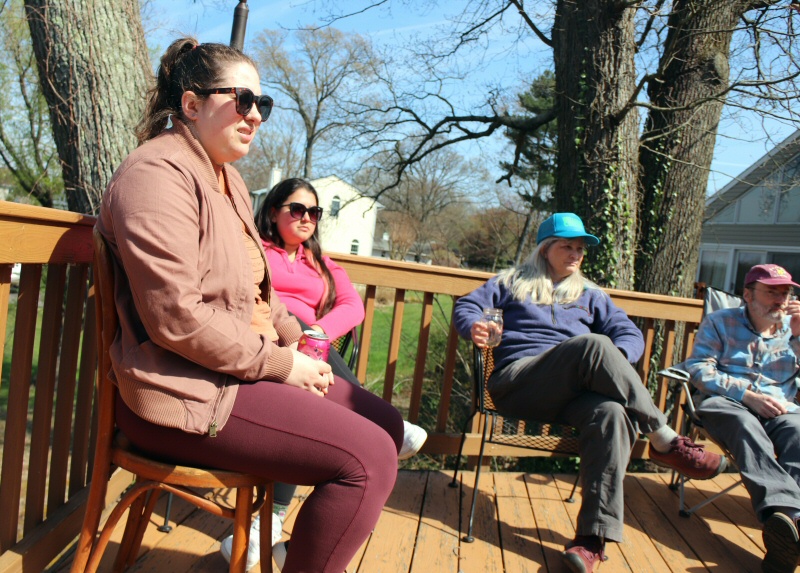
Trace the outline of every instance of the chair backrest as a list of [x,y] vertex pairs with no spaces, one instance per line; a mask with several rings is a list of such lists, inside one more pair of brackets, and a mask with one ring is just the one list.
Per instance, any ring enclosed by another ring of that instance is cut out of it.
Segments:
[[741,307],[744,302],[743,297],[712,287],[706,287],[704,294],[704,316],[717,310],[732,308]]
[[96,315],[98,361],[97,386],[99,400],[98,411],[98,447],[106,446],[110,448],[115,425],[114,408],[116,397],[116,387],[107,376],[111,371],[110,347],[118,330],[119,322],[114,296],[115,272],[114,261],[104,238],[95,226],[93,232],[94,254],[93,278]]
[[347,362],[349,368],[354,374],[356,369],[360,347],[359,346],[358,328],[356,325],[346,334],[337,338],[331,342],[332,345],[343,358],[344,358],[351,346],[352,346],[352,351]]
[[574,427],[561,424],[539,421],[532,419],[521,420],[505,415],[498,411],[488,390],[488,380],[494,369],[494,353],[492,348],[480,348],[473,344],[473,363],[476,400],[479,412],[488,415],[491,420],[491,429],[485,439],[488,443],[510,445],[553,454],[562,454],[574,457],[578,452],[578,431]]

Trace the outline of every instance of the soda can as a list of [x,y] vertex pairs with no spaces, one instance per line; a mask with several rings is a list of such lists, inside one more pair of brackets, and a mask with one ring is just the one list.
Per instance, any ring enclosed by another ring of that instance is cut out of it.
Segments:
[[298,351],[315,359],[327,362],[329,356],[330,344],[330,338],[325,334],[311,329],[304,331],[298,342]]

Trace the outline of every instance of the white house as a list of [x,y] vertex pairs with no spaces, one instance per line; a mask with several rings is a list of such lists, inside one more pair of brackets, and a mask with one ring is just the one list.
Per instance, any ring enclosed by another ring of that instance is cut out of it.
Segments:
[[[377,215],[380,204],[372,199],[364,197],[356,188],[335,175],[310,180],[319,197],[319,206],[323,208],[323,217],[319,224],[320,239],[323,251],[372,256]],[[270,181],[270,187],[250,192],[254,211],[258,210],[270,188],[281,180],[280,170],[273,170]]]
[[353,186],[334,175],[310,181],[319,194],[319,205],[324,209],[323,216],[319,226],[320,238],[324,251],[345,253],[369,256],[373,255],[373,243],[378,210],[380,206],[375,200],[365,197]]
[[731,292],[741,293],[745,273],[754,264],[771,263],[783,266],[796,278],[800,277],[800,130],[797,130],[719,191],[707,200],[701,240],[697,281]]

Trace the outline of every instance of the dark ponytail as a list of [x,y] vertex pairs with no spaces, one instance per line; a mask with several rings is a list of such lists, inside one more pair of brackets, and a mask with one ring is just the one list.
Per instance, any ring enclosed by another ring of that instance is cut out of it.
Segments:
[[241,62],[247,62],[256,68],[255,62],[237,49],[222,44],[212,43],[199,44],[196,39],[189,37],[176,40],[169,46],[161,58],[159,67],[156,74],[156,84],[148,91],[148,99],[144,115],[135,130],[139,145],[159,134],[166,127],[169,116],[182,118],[181,99],[184,92],[213,87],[222,87],[216,85],[229,65]]
[[[278,227],[271,219],[272,212],[278,210],[294,192],[300,189],[305,189],[314,195],[317,205],[319,204],[319,198],[315,189],[308,181],[298,178],[292,178],[281,181],[270,190],[255,216],[256,226],[262,238],[282,248],[286,245],[278,231]],[[321,246],[318,235],[319,230],[317,224],[311,237],[302,243],[304,248],[312,254],[312,260],[327,287],[327,294],[317,309],[315,318],[321,318],[333,309],[336,299],[336,288],[332,274],[323,259]]]

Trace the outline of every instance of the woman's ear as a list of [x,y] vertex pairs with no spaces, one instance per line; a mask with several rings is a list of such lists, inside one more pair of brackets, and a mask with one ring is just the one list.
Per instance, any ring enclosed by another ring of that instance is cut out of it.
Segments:
[[189,120],[194,121],[198,118],[200,107],[202,106],[202,102],[198,96],[192,91],[186,91],[182,94],[181,101],[181,108],[184,117]]

